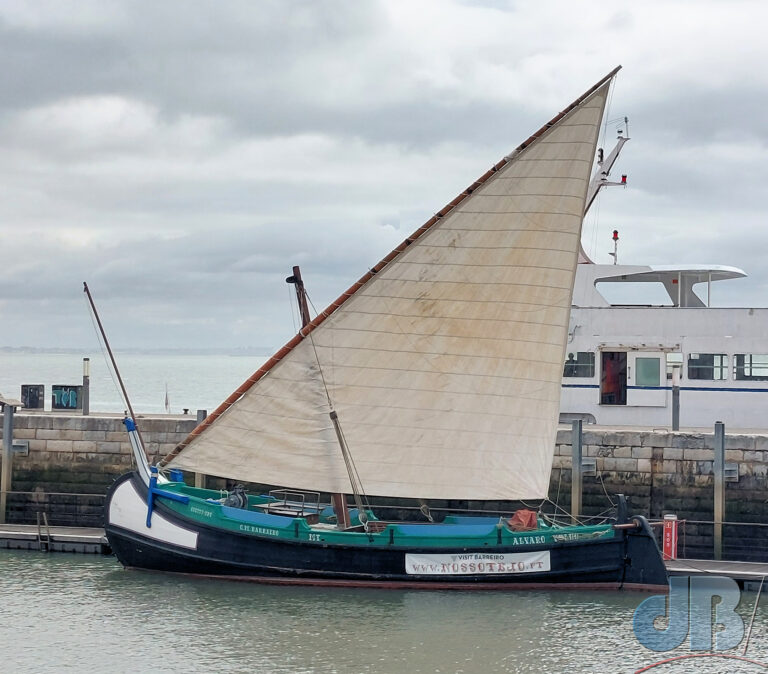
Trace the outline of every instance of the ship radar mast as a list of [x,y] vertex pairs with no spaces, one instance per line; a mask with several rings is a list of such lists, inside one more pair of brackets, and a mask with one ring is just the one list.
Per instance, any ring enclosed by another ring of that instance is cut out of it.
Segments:
[[[597,154],[598,169],[593,176],[589,185],[584,213],[585,216],[601,189],[610,186],[627,186],[627,174],[622,174],[620,181],[612,181],[608,180],[612,168],[616,161],[625,143],[630,140],[628,128],[628,119],[625,115],[623,119],[623,128],[618,128],[616,145],[607,157],[605,157],[603,148],[599,148]],[[581,245],[579,255],[579,263],[593,264]],[[614,254],[614,265],[616,260]]]
[[619,237],[618,234],[618,230],[613,230],[613,234],[612,238],[614,243],[614,248],[613,252],[608,252],[614,259],[613,265],[617,265],[617,249]]

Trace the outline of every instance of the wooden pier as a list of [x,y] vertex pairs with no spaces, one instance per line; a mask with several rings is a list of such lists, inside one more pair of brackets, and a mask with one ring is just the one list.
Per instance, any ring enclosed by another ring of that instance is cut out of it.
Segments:
[[[745,562],[716,560],[676,559],[665,562],[669,576],[681,575],[688,576],[719,576],[732,578],[745,589],[757,591],[763,579],[768,579],[768,563]],[[762,590],[768,593],[768,582]]]
[[69,552],[95,554],[112,554],[103,529],[99,528],[47,526],[43,525],[22,525],[0,524],[0,549],[29,550],[35,550],[57,552]]

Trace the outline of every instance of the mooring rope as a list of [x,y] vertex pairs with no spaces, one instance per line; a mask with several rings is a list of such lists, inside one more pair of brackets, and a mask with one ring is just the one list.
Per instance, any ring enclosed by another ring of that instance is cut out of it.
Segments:
[[764,583],[766,576],[763,574],[757,594],[754,607],[749,626],[744,648],[742,655],[746,656],[749,643],[755,618]]

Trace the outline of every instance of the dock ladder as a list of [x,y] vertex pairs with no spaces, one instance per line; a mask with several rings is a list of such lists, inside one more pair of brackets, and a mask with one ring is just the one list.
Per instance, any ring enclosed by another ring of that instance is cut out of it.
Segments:
[[37,535],[38,547],[41,552],[50,552],[50,545],[51,539],[50,530],[47,517],[47,513],[43,512],[44,513],[37,512]]

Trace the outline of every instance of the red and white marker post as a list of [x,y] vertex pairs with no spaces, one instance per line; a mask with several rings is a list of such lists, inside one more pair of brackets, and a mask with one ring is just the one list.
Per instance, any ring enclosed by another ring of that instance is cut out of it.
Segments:
[[678,527],[678,520],[676,515],[672,514],[664,515],[663,534],[663,546],[662,555],[664,560],[672,560],[677,559]]

